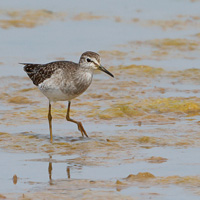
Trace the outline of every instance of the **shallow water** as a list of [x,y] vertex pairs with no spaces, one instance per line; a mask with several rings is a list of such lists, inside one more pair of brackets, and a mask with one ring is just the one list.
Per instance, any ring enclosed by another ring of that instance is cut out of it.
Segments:
[[[187,0],[179,1],[173,0],[162,2],[157,0],[145,1],[109,1],[80,1],[68,2],[61,0],[57,4],[53,1],[43,1],[39,3],[33,3],[21,0],[16,4],[9,0],[1,2],[0,17],[0,75],[1,79],[0,92],[0,155],[1,159],[0,168],[0,198],[15,199],[189,199],[199,199],[200,191],[199,187],[200,177],[199,171],[200,161],[199,157],[200,135],[199,131],[200,119],[200,98],[199,94],[200,72],[199,66],[200,34],[199,10],[200,0]],[[58,102],[53,105],[53,130],[54,142],[50,144],[47,118],[48,100],[36,89],[23,71],[20,62],[46,63],[55,60],[69,60],[78,61],[81,53],[87,50],[98,51],[102,58],[102,64],[115,75],[115,80],[102,73],[95,74],[93,83],[87,91],[81,96],[72,101],[71,114],[74,118],[82,121],[90,138],[83,138],[75,125],[65,121],[67,102]]]

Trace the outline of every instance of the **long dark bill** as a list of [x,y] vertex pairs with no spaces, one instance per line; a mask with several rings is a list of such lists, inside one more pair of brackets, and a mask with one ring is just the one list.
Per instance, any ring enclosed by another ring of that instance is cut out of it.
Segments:
[[102,66],[100,64],[99,69],[100,70],[106,73],[112,77],[114,78],[114,75],[107,70]]

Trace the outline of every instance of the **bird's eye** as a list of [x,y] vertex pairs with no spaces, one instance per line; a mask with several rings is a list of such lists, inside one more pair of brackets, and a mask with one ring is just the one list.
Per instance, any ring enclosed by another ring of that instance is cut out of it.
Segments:
[[87,62],[91,62],[91,59],[87,58]]

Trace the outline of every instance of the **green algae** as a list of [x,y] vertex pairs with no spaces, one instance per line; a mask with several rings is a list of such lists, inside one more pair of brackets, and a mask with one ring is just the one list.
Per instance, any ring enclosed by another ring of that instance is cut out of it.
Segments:
[[[152,26],[156,26],[160,27],[164,30],[173,29],[173,30],[177,29],[175,30],[180,30],[187,29],[189,27],[194,27],[194,26],[196,27],[198,21],[196,20],[188,20],[186,17],[182,16],[181,17],[182,19],[179,17],[175,19],[167,20],[148,20],[146,23],[147,25]],[[195,16],[191,16],[191,18],[195,19]]]
[[137,142],[144,144],[154,144],[158,143],[158,141],[157,143],[158,139],[154,137],[144,136],[140,137],[137,139]]
[[154,99],[148,100],[150,99],[143,101],[144,108],[145,106],[147,110],[155,110],[160,113],[167,113],[171,112],[178,113],[194,113],[198,114],[200,111],[200,104],[195,102],[188,99],[176,98],[163,98],[159,99]]
[[199,186],[200,178],[199,176],[182,176],[184,177],[178,176],[170,176],[166,177],[159,177],[157,181],[155,181],[159,184],[172,184],[179,185],[194,186]]
[[17,104],[33,104],[37,102],[33,101],[26,97],[22,96],[12,96],[14,97],[9,97],[7,100],[8,103]]
[[165,39],[157,39],[150,41],[150,44],[154,47],[161,49],[172,49],[172,48],[177,50],[184,51],[189,51],[196,50],[199,46],[199,45],[195,40],[181,39],[177,38],[179,39],[171,39],[167,38]]
[[200,69],[194,68],[190,68],[192,69],[188,69],[180,71],[176,71],[169,73],[169,75],[168,76],[172,78],[184,81],[188,81],[192,82],[196,84],[199,84],[200,82]]
[[[37,119],[47,119],[48,112],[48,108],[36,108],[36,109],[24,111],[25,112],[20,112],[20,115],[26,117],[26,119],[32,120]],[[55,119],[64,119],[66,118],[66,114],[67,110],[63,108],[60,109],[52,108],[52,117]],[[71,115],[75,114],[75,111],[73,110],[69,113],[71,113]]]
[[157,157],[153,156],[149,158],[148,157],[147,162],[152,163],[160,163],[167,162],[168,159],[167,158],[159,157]]
[[125,58],[128,54],[128,53],[121,51],[117,50],[113,50],[109,51],[102,50],[98,52],[102,57],[103,58],[106,60],[115,59],[121,60]]
[[133,106],[125,105],[116,105],[112,107],[100,112],[99,114],[98,112],[98,117],[101,119],[110,119],[122,117],[127,117],[140,116],[145,114],[139,110],[135,109]]
[[84,13],[80,13],[74,16],[72,19],[76,21],[89,20],[96,20],[102,19],[106,18],[103,16],[95,15],[91,13],[86,13],[88,12]]
[[[194,194],[199,195],[199,182],[200,176],[180,176],[176,175],[163,177],[164,176],[156,176],[149,172],[139,172],[136,174],[129,174],[126,178],[114,180],[100,180],[76,179],[62,181],[60,180],[54,180],[54,184],[48,186],[41,192],[38,191],[25,193],[25,194],[15,194],[15,199],[17,195],[19,199],[41,199],[41,197],[45,199],[66,199],[66,195],[63,191],[63,188],[68,188],[67,195],[68,199],[79,199],[80,196],[84,196],[84,199],[114,199],[119,200],[121,199],[132,200],[136,198],[120,194],[119,192],[127,189],[131,189],[136,187],[149,188],[157,186],[161,187],[172,186],[181,186],[184,190],[188,190],[193,192]],[[5,194],[1,196],[12,200],[12,194]],[[149,193],[145,194],[151,197],[160,194],[158,193]],[[144,197],[144,193],[140,194]],[[34,182],[31,183],[34,184]]]
[[32,88],[27,88],[19,90],[18,92],[20,93],[23,92],[21,93],[25,92],[28,92],[37,90],[37,88],[35,87],[30,87]]
[[42,25],[47,23],[52,20],[62,20],[64,19],[66,14],[64,13],[55,13],[51,11],[43,9],[39,10],[22,10],[4,11],[0,12],[1,15],[7,16],[8,19],[0,19],[0,27],[4,29],[7,29],[12,27],[19,28],[25,27],[26,28],[33,28],[39,25]]
[[97,116],[101,119],[110,120],[108,119],[119,118],[135,118],[135,117],[147,115],[153,113],[151,112],[163,113],[190,114],[198,115],[200,111],[200,102],[196,102],[192,100],[185,98],[175,98],[169,97],[171,98],[161,98],[157,99],[151,98],[145,99],[138,102],[126,102],[118,104],[114,104],[110,106],[112,107],[106,109],[102,111],[96,111],[93,115],[89,115],[88,117]]
[[156,178],[152,173],[146,172],[139,172],[139,173],[135,175],[133,174],[127,175],[129,176],[125,178],[126,180],[131,181],[145,181],[147,179],[152,179]]
[[127,70],[127,73],[132,75],[143,76],[147,76],[156,77],[154,76],[162,74],[166,71],[165,70],[161,68],[157,68],[145,65],[135,65],[131,64],[133,65],[123,66],[124,65],[119,66],[119,69],[126,70]]
[[[87,152],[86,157],[80,162],[87,162],[89,163],[95,160],[96,164],[100,164],[98,161],[99,156],[102,157],[105,162],[109,162],[109,158],[114,162],[115,158],[122,154],[124,159],[127,157],[126,153],[130,151],[134,151],[139,148],[143,148],[143,145],[148,145],[149,147],[158,146],[177,146],[187,147],[199,144],[199,139],[195,139],[195,144],[193,139],[187,136],[180,138],[173,136],[168,135],[167,137],[138,136],[135,136],[132,131],[126,131],[125,134],[123,132],[121,135],[111,136],[106,139],[100,139],[102,133],[90,133],[91,139],[85,140],[81,139],[65,138],[57,138],[55,134],[54,137],[55,141],[52,143],[49,142],[49,135],[45,136],[34,134],[25,133],[21,134],[0,133],[0,147],[4,149],[16,151],[28,152],[35,153],[52,153],[56,155],[71,155],[73,154],[78,155]],[[126,145],[126,148],[120,148]],[[79,162],[79,157],[76,162]],[[108,155],[107,152],[111,152]],[[113,152],[119,152],[116,154]],[[112,152],[115,154],[110,154]],[[122,161],[125,162],[125,160]]]

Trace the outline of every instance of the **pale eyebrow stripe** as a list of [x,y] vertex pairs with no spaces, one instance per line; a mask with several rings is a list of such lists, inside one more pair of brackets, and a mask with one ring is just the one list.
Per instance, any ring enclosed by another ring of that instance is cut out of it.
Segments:
[[92,62],[97,66],[99,66],[99,64],[98,64],[92,60],[90,61]]

